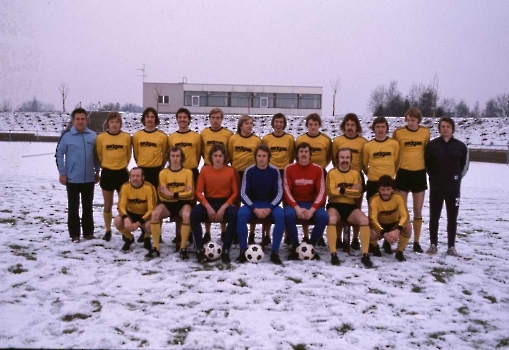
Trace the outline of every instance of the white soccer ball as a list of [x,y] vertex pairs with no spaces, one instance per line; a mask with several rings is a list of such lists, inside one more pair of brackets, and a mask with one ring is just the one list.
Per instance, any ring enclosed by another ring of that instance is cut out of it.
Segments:
[[222,248],[221,244],[214,242],[210,242],[206,244],[205,245],[205,256],[210,260],[215,260],[219,259],[223,251]]
[[256,244],[251,244],[253,245],[249,245],[249,246],[245,253],[247,260],[253,263],[257,263],[261,261],[263,259],[264,255],[263,249],[261,246]]
[[314,249],[313,245],[310,244],[305,242],[302,242],[297,248],[297,252],[299,256],[299,259],[304,260],[310,260],[314,257],[315,253],[315,249]]

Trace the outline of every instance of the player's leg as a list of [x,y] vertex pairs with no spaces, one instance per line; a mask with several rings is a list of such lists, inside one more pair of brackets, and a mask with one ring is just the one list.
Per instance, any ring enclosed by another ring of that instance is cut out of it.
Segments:
[[[159,238],[161,237],[161,223],[164,218],[170,216],[170,212],[164,203],[161,203],[156,206],[151,215],[151,220],[150,229],[152,234],[153,240],[153,252],[156,256],[160,256]],[[147,253],[147,257],[151,257],[153,256],[152,252]]]
[[329,206],[327,210],[328,217],[328,221],[326,231],[327,236],[328,240],[328,244],[329,250],[331,254],[331,265],[340,265],[339,259],[337,255],[337,246],[336,242],[338,238],[337,231],[337,223],[339,223],[341,218],[339,212],[334,208]]
[[444,200],[441,189],[435,189],[431,188],[429,195],[429,200],[430,220],[429,225],[430,243],[430,247],[427,252],[429,254],[437,254],[438,236],[439,222]]
[[395,258],[400,262],[406,261],[405,256],[404,258],[403,252],[406,246],[407,246],[411,236],[412,228],[410,224],[407,224],[404,228],[400,235],[398,242],[398,246]]
[[448,254],[458,256],[455,247],[455,243],[457,231],[457,219],[459,211],[460,199],[460,195],[459,191],[447,191],[445,196],[445,200],[447,215],[447,225],[448,247]]
[[82,225],[83,235],[85,239],[91,239],[95,238],[94,233],[93,207],[94,192],[95,188],[95,184],[93,183],[88,183],[82,184],[81,188],[82,218]]
[[413,203],[413,231],[414,235],[413,246],[413,251],[421,253],[424,252],[420,246],[420,237],[422,229],[422,211],[425,195],[425,191],[421,191],[423,192],[412,193]]
[[108,241],[112,240],[111,239],[111,234],[112,212],[114,194],[114,191],[110,191],[103,189],[102,188],[102,192],[104,203],[103,215],[105,227],[105,235],[103,236],[103,240]]

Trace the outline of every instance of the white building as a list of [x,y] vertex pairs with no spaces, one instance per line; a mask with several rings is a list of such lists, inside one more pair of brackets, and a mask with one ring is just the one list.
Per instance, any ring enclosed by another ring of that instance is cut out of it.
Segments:
[[288,115],[307,115],[313,113],[322,114],[322,87],[300,86],[243,85],[211,84],[165,83],[158,83],[144,82],[143,87],[143,107],[155,107],[159,113],[176,113],[179,108],[184,107],[189,109],[192,114],[208,114],[211,109],[217,107],[221,108],[225,114],[244,114],[255,115],[259,114],[270,115],[279,112]]

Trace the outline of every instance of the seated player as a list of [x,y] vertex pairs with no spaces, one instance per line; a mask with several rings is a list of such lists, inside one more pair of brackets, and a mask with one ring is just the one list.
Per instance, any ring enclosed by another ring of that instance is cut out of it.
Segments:
[[406,260],[403,254],[404,249],[408,243],[411,236],[411,226],[409,222],[409,214],[402,196],[394,191],[395,182],[390,175],[382,175],[378,181],[378,193],[373,196],[369,202],[369,216],[371,231],[371,244],[373,248],[373,256],[381,256],[381,252],[379,247],[377,241],[383,238],[390,244],[398,243],[397,251],[395,256],[397,260],[401,262]]
[[191,211],[191,226],[198,255],[198,262],[205,262],[206,258],[203,249],[203,236],[201,222],[207,219],[211,221],[222,222],[224,218],[228,222],[225,237],[223,241],[223,252],[221,256],[223,263],[230,263],[229,250],[232,244],[237,222],[237,208],[235,204],[238,196],[238,182],[236,170],[232,167],[227,165],[228,159],[225,147],[221,144],[214,144],[210,149],[208,157],[210,165],[203,166],[199,175],[196,187],[196,196],[200,203]]
[[[323,234],[328,221],[328,215],[324,208],[326,197],[323,170],[318,164],[311,162],[311,146],[306,142],[302,142],[297,147],[297,163],[286,165],[284,173],[284,193],[286,205],[284,209],[285,219],[285,226],[294,248],[288,259],[299,259],[295,249],[298,244],[298,234],[296,224],[297,219],[309,220],[314,219],[314,225],[311,235],[310,243],[315,246]],[[319,259],[319,255],[315,253],[314,259]]]
[[362,180],[359,172],[350,167],[352,153],[350,148],[341,148],[338,152],[337,167],[331,170],[327,175],[326,185],[329,201],[327,205],[327,209],[329,217],[329,222],[327,228],[327,234],[329,249],[331,253],[331,263],[334,265],[341,265],[337,253],[337,247],[336,243],[337,235],[337,230],[336,225],[342,220],[348,224],[360,226],[360,233],[362,253],[361,262],[368,268],[373,267],[368,253],[370,238],[369,221],[367,217],[358,207],[356,203],[356,199],[362,197]]
[[179,215],[182,220],[180,255],[181,259],[185,260],[189,259],[187,252],[186,247],[190,233],[190,223],[191,203],[194,197],[194,187],[192,171],[183,167],[185,156],[181,148],[175,146],[170,148],[168,158],[169,162],[169,166],[161,171],[159,175],[159,183],[158,192],[160,203],[156,207],[152,213],[151,222],[151,230],[153,238],[153,248],[145,257],[160,257],[159,238],[161,234],[161,220],[167,217]]
[[130,171],[129,178],[130,181],[122,185],[119,197],[118,210],[119,214],[114,220],[114,225],[125,238],[125,243],[121,250],[128,251],[134,240],[133,232],[141,228],[145,232],[144,237],[144,247],[150,251],[152,247],[150,241],[150,220],[152,212],[156,205],[157,197],[155,189],[149,182],[144,181],[143,170],[139,167],[135,167]]
[[269,218],[274,220],[274,226],[272,244],[272,251],[270,259],[274,264],[281,265],[282,263],[279,257],[279,249],[284,231],[284,214],[283,210],[279,205],[283,196],[283,192],[280,174],[278,169],[274,166],[269,164],[271,154],[269,149],[266,145],[262,144],[256,147],[254,155],[256,163],[248,167],[245,172],[242,181],[240,195],[243,205],[238,212],[237,225],[237,231],[239,239],[240,250],[240,254],[237,261],[243,263],[247,261],[245,254],[247,247],[248,231],[247,224],[252,218],[256,217],[262,219]]

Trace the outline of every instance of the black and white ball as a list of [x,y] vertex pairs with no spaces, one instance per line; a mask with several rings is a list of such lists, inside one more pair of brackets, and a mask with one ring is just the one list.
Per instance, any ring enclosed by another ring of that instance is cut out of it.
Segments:
[[245,253],[247,260],[253,263],[257,263],[261,261],[263,259],[264,255],[264,254],[263,250],[261,246],[256,244],[253,244],[248,246],[248,248]]
[[215,260],[219,259],[223,251],[222,250],[222,246],[218,243],[214,242],[210,242],[206,244],[205,245],[205,256],[210,260]]
[[302,242],[297,248],[297,252],[300,260],[310,260],[314,257],[315,253],[315,249],[314,249],[313,245],[310,244],[305,242]]

